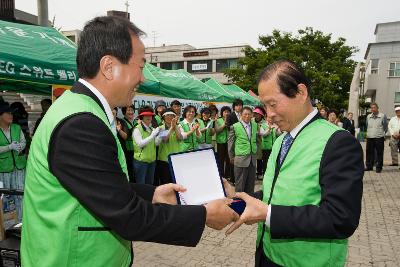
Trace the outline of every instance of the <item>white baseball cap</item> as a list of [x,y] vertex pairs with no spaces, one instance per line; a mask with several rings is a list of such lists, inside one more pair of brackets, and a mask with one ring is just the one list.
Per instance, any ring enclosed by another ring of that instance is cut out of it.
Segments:
[[395,111],[400,111],[400,106],[396,106],[398,107],[395,107]]

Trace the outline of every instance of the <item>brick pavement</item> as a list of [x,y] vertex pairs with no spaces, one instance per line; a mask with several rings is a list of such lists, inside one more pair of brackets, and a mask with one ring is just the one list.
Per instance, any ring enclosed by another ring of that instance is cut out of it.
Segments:
[[[347,266],[400,266],[400,171],[398,167],[384,166],[382,173],[366,172],[364,178],[363,208],[359,227],[349,241],[349,252]],[[255,266],[253,257],[255,248],[256,226],[249,226],[245,225],[226,238],[223,231],[219,232],[207,228],[203,234],[202,239],[196,248],[190,248],[141,242],[134,242],[135,259],[134,267],[171,266]],[[391,164],[388,145],[385,143],[385,164]]]

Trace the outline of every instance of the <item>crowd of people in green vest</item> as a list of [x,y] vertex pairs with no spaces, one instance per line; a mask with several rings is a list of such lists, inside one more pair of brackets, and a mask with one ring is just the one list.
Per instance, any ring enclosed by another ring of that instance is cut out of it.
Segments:
[[17,218],[18,222],[22,220],[22,193],[24,188],[26,161],[32,136],[41,120],[51,104],[51,99],[43,99],[41,102],[43,112],[36,122],[33,133],[31,134],[28,125],[28,113],[25,109],[24,105],[20,102],[14,102],[10,104],[0,97],[0,188],[1,188],[7,191],[12,195],[6,195],[3,205],[7,206],[7,210],[16,210]]
[[[229,131],[235,131],[235,126],[242,123],[240,116],[243,103],[240,99],[236,99],[232,108],[239,105],[238,122],[231,121],[232,109],[228,106],[224,106],[219,110],[213,103],[199,110],[193,105],[184,106],[177,100],[172,101],[169,108],[164,100],[155,101],[155,108],[148,106],[139,107],[138,114],[135,118],[135,109],[133,105],[121,108],[123,119],[117,117],[118,109],[113,110],[117,123],[117,134],[125,153],[130,182],[157,185],[171,183],[172,179],[168,163],[169,154],[194,150],[211,148],[215,150],[221,175],[235,185],[234,160],[229,156],[228,147]],[[273,144],[276,139],[281,133],[278,127],[270,121],[262,105],[251,109],[251,120],[256,126],[256,142],[257,172],[254,178],[262,179]],[[250,141],[241,145],[251,147]]]

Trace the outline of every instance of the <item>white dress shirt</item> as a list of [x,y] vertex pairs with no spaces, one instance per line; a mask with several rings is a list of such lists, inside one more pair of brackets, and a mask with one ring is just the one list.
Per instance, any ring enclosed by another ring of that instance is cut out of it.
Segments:
[[251,131],[252,133],[251,127],[251,123],[247,123],[241,120],[240,121],[244,127],[247,133],[249,139],[251,139]]
[[78,81],[87,87],[100,101],[105,110],[107,117],[111,127],[112,131],[114,134],[115,135],[117,134],[116,127],[116,123],[110,106],[108,102],[98,89],[96,88],[91,84],[87,81],[81,78]]
[[[290,133],[290,134],[294,140],[298,134],[303,127],[308,123],[310,122],[313,117],[317,115],[318,111],[315,107],[312,112],[307,115],[302,122],[295,127]],[[268,211],[266,220],[265,224],[269,227],[270,227],[270,223],[272,210],[271,205],[268,205]]]
[[388,125],[388,128],[391,136],[397,134],[399,134],[400,130],[400,118],[396,116],[395,116],[391,118]]

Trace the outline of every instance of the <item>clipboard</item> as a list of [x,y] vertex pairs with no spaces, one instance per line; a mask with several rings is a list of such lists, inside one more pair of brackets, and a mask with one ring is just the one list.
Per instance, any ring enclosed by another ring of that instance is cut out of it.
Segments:
[[219,173],[217,161],[213,148],[208,148],[197,150],[170,154],[168,158],[171,175],[174,183],[184,186],[187,190],[184,192],[177,192],[177,202],[182,205],[200,205],[205,204],[212,200],[221,199],[226,197],[226,193],[224,188],[222,179]]

